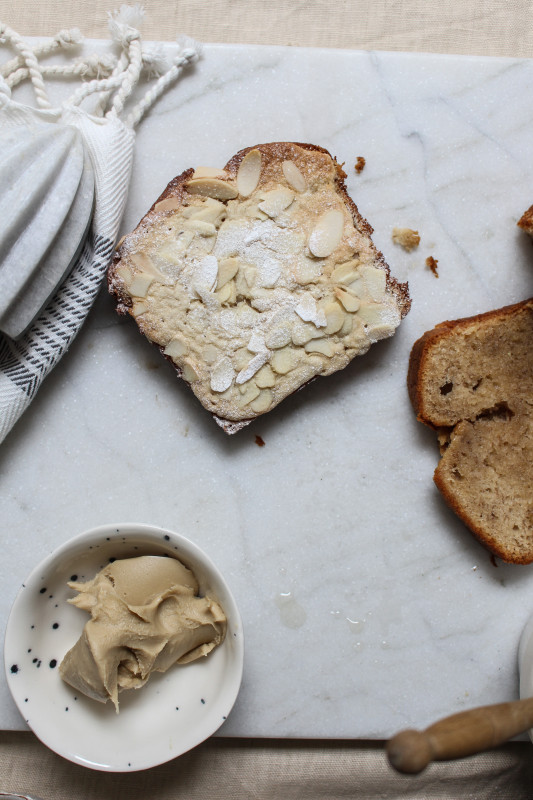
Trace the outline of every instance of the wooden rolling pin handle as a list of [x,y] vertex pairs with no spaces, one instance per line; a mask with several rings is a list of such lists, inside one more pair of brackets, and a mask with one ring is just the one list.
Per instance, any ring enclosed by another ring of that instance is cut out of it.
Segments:
[[424,731],[406,730],[399,733],[389,740],[386,750],[389,761],[397,771],[408,774],[420,773],[432,761],[450,760],[464,757],[497,747],[517,735],[533,727],[533,697],[524,700],[477,708],[465,711],[436,722]]

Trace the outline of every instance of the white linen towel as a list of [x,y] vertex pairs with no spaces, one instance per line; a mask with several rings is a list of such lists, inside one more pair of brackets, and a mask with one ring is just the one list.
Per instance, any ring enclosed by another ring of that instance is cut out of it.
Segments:
[[[121,46],[119,59],[94,57],[75,62],[68,71],[63,67],[42,67],[38,57],[79,41],[78,32],[62,32],[44,47],[33,49],[16,33],[0,22],[0,43],[9,44],[18,55],[3,65],[0,74],[0,125],[30,123],[30,116],[36,123],[73,126],[82,133],[94,170],[95,201],[92,221],[86,239],[74,265],[44,308],[21,337],[16,339],[0,334],[0,443],[35,397],[43,380],[66,352],[82,325],[93,303],[112,256],[126,199],[133,158],[135,127],[154,102],[177,77],[185,66],[199,58],[199,46],[190,39],[182,40],[172,65],[161,75],[161,55],[143,47],[139,27],[144,12],[141,6],[124,6],[110,15],[110,29],[113,40]],[[82,84],[61,108],[52,108],[47,93],[45,79],[47,72],[56,74],[62,69],[65,74],[85,76],[97,73],[97,77]],[[143,70],[160,75],[144,97],[123,120],[124,107]],[[11,98],[11,87],[25,78],[31,79],[38,108],[20,105]],[[91,95],[97,101],[90,114],[79,105]],[[103,71],[108,77],[98,77]]]

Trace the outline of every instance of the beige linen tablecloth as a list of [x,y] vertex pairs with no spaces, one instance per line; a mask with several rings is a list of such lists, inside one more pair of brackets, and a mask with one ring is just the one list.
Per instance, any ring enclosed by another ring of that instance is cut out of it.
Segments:
[[[387,765],[381,742],[263,741],[214,738],[184,756],[160,767],[132,775],[96,773],[67,762],[44,747],[31,733],[0,732],[0,791],[29,792],[46,800],[105,799],[121,800],[183,798],[235,799],[300,798],[439,798],[493,798],[519,800],[533,797],[533,750],[528,742],[512,743],[493,752],[454,763],[433,765],[417,778],[398,777]],[[306,0],[145,0],[144,39],[160,40],[173,39],[178,31],[205,42],[246,43],[526,57],[533,55],[533,2],[526,0]],[[0,0],[0,19],[24,35],[52,36],[65,27],[79,27],[86,37],[107,38],[107,12],[120,4],[105,0]]]

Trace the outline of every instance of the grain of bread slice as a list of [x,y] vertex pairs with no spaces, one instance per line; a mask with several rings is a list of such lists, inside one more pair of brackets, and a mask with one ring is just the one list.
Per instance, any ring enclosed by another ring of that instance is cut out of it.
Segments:
[[367,351],[373,342],[391,336],[411,305],[407,285],[396,281],[371,239],[372,229],[346,192],[343,169],[325,149],[311,144],[276,142],[245,148],[231,158],[224,168],[191,168],[172,180],[133,232],[122,240],[108,274],[108,289],[116,297],[118,313],[131,314],[142,333],[162,351],[224,431],[234,433],[316,377],[328,375],[345,367],[354,357]]
[[437,431],[441,448],[441,458],[434,475],[435,483],[448,504],[487,548],[506,562],[527,564],[533,561],[533,298],[525,301],[469,318],[444,322],[424,334],[413,346],[408,369],[408,388],[411,401],[419,420]]

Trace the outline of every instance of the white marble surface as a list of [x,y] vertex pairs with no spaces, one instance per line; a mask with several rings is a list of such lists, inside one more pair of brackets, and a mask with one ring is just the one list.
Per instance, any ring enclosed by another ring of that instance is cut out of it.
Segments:
[[[242,432],[227,438],[130,321],[118,318],[103,291],[81,334],[0,450],[0,499],[4,549],[0,567],[2,624],[23,578],[55,545],[91,526],[116,521],[145,521],[183,532],[206,550],[225,574],[242,612],[246,646],[244,680],[238,701],[221,735],[377,738],[477,704],[508,700],[518,696],[517,650],[520,634],[533,608],[532,568],[495,564],[443,504],[431,480],[438,457],[436,437],[417,423],[408,403],[405,380],[410,345],[423,331],[444,319],[480,312],[533,295],[533,248],[515,223],[533,200],[533,104],[531,97],[533,62],[459,57],[244,47],[206,46],[203,60],[157,104],[140,126],[124,232],[134,225],[173,176],[196,164],[221,165],[241,147],[271,140],[309,141],[326,147],[347,165],[349,191],[375,229],[374,238],[398,278],[409,280],[414,306],[393,340],[378,345],[341,374],[318,381]],[[390,241],[394,225],[418,228],[423,239],[418,250],[408,255]],[[25,728],[2,679],[0,690],[0,726]],[[438,259],[439,279],[424,265],[429,254]],[[367,160],[364,171],[356,176],[352,165],[360,154]]]

